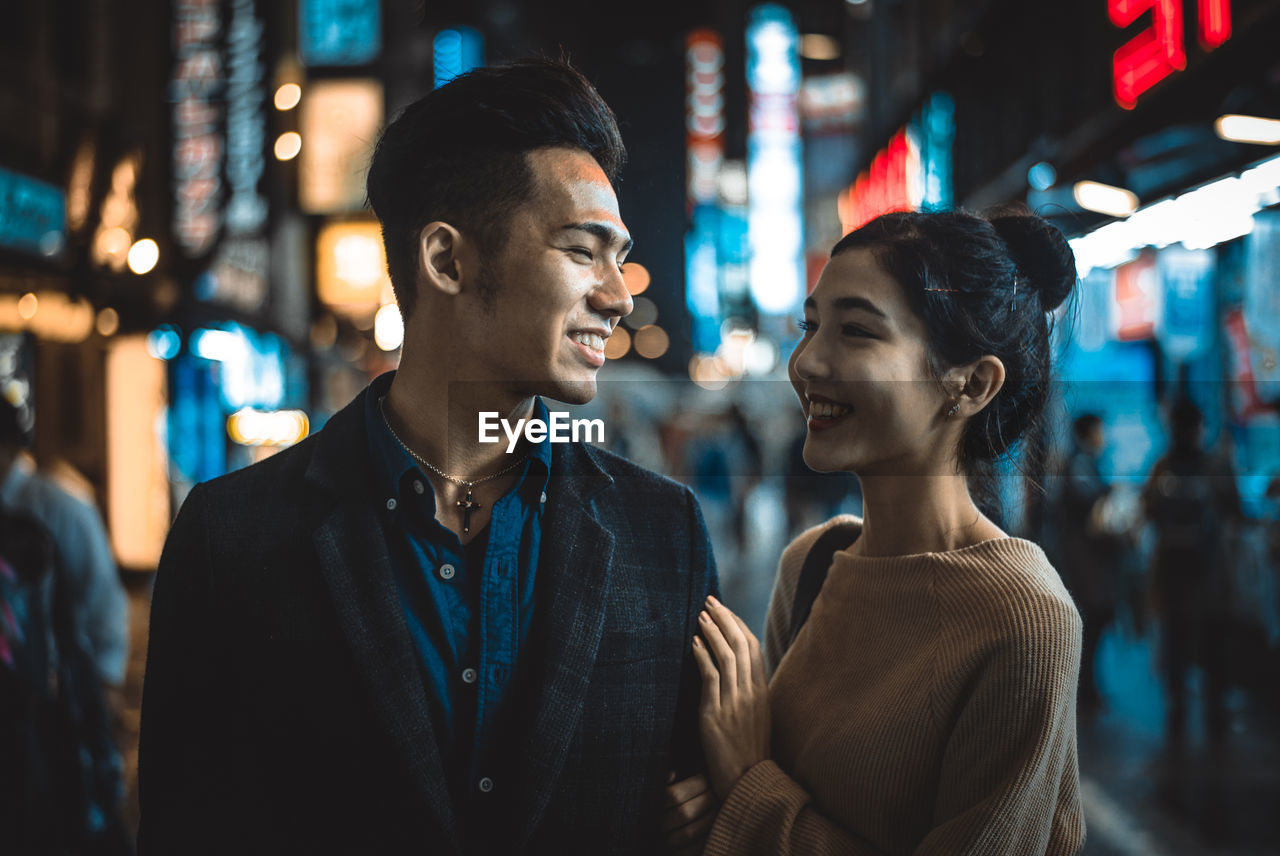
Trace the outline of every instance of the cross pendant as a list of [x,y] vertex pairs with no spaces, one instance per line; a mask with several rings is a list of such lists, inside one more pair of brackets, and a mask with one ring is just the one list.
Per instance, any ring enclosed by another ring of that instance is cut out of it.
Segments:
[[470,515],[473,509],[480,509],[482,505],[472,501],[472,490],[468,488],[465,499],[455,502],[456,507],[462,508],[464,516],[463,525],[464,534],[469,534],[469,525]]

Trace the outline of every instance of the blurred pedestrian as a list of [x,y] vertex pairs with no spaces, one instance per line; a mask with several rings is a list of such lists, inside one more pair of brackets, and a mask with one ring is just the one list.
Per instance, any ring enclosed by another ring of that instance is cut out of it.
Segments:
[[[688,647],[700,602],[718,587],[707,531],[692,491],[591,444],[533,439],[552,419],[543,397],[580,405],[594,399],[606,341],[633,305],[621,271],[631,243],[613,186],[626,156],[613,113],[584,76],[563,61],[532,60],[471,70],[410,104],[382,133],[366,177],[405,331],[399,370],[381,375],[313,436],[267,460],[193,488],[169,534],[154,589],[140,737],[140,849],[152,854],[243,853],[633,854],[650,854],[659,845],[662,793],[674,759],[685,774],[697,767],[697,670]],[[480,416],[506,420],[498,442],[483,441]]]
[[[1073,290],[1076,265],[1064,235],[1038,216],[1008,215],[987,220],[959,212],[885,214],[841,239],[804,308],[805,332],[788,365],[809,429],[803,457],[814,469],[854,471],[863,485],[864,517],[839,517],[800,536],[784,552],[767,619],[764,649],[730,609],[709,598],[694,645],[703,677],[701,730],[711,792],[722,801],[705,849],[710,856],[891,853],[1072,854],[1084,844],[1074,720],[1082,625],[1069,595],[1037,544],[1008,536],[977,506],[967,479],[978,463],[1001,456],[1037,419],[1046,400],[1050,369],[1048,315]],[[696,778],[670,787],[671,815],[699,815],[707,803]]]
[[[131,850],[122,822],[123,764],[114,736],[118,728],[128,650],[128,602],[99,513],[94,508],[39,473],[25,450],[31,440],[20,410],[0,396],[0,496],[6,521],[0,529],[0,556],[9,563],[11,582],[20,582],[27,592],[22,610],[10,610],[15,628],[38,627],[48,642],[34,649],[24,644],[27,678],[45,673],[47,693],[29,697],[47,715],[31,725],[28,762],[22,769],[35,778],[29,783],[36,795],[46,779],[56,805],[58,845],[68,852],[121,853]],[[37,557],[47,553],[49,568],[42,574]],[[30,643],[35,637],[25,629],[19,634]]]
[[1168,724],[1170,736],[1178,739],[1186,733],[1188,678],[1191,668],[1198,663],[1204,671],[1203,698],[1209,735],[1216,740],[1225,736],[1229,722],[1225,705],[1232,636],[1232,583],[1230,526],[1241,518],[1242,511],[1234,473],[1228,461],[1203,449],[1203,414],[1191,400],[1180,397],[1170,411],[1171,447],[1156,463],[1143,489],[1143,508],[1156,533],[1151,576],[1152,600],[1160,625],[1161,651],[1160,660],[1168,696]]
[[1061,575],[1084,621],[1078,701],[1083,712],[1092,713],[1101,706],[1103,697],[1096,679],[1096,654],[1103,631],[1114,619],[1121,594],[1122,572],[1120,564],[1124,548],[1123,537],[1112,532],[1104,519],[1105,503],[1113,490],[1102,478],[1099,464],[1106,444],[1103,420],[1095,414],[1088,413],[1075,418],[1072,429],[1072,448],[1063,461],[1057,512],[1059,529],[1058,544],[1062,562]]

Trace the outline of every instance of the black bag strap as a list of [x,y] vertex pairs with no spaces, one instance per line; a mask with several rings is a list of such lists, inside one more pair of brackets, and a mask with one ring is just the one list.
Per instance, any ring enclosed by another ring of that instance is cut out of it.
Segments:
[[824,583],[835,553],[851,546],[860,534],[860,523],[844,522],[832,526],[820,535],[806,556],[798,579],[792,610],[789,640],[794,641],[810,612],[813,604]]

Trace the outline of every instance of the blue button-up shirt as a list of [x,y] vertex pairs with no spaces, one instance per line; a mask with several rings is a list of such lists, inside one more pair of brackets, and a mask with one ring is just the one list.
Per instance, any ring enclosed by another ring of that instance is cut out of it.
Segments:
[[[533,444],[525,465],[517,469],[516,484],[493,505],[488,526],[464,546],[457,535],[436,521],[434,492],[422,469],[386,426],[379,404],[389,385],[375,381],[366,398],[366,421],[375,492],[385,520],[394,575],[424,679],[432,722],[454,798],[460,808],[502,787],[509,747],[514,676],[527,645],[535,601],[535,579],[551,457],[549,442]],[[537,397],[531,417],[546,420],[549,412]]]

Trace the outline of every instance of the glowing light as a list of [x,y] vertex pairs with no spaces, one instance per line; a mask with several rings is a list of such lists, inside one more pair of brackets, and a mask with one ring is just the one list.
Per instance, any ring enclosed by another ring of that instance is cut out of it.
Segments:
[[1046,162],[1038,162],[1028,170],[1028,183],[1034,190],[1043,191],[1050,189],[1055,183],[1057,179],[1056,171],[1052,165]]
[[117,259],[122,260],[126,257],[132,243],[132,235],[122,227],[117,226],[98,231],[95,242],[96,260],[109,263]]
[[1265,145],[1280,145],[1280,120],[1255,116],[1227,114],[1218,118],[1214,124],[1216,134],[1221,138],[1229,141]]
[[629,293],[634,296],[642,293],[649,287],[651,279],[648,270],[643,265],[633,262],[626,262],[623,267],[623,278]]
[[21,297],[18,302],[18,312],[20,317],[24,320],[29,321],[38,313],[39,303],[37,296],[33,293],[28,292]]
[[1206,50],[1213,50],[1231,37],[1232,27],[1230,5],[1229,0],[1198,0],[1198,33],[1201,46]]
[[708,354],[695,354],[689,365],[689,376],[699,387],[709,390],[717,390],[722,389],[727,385],[729,377],[722,363],[718,358]]
[[1096,268],[1111,268],[1132,260],[1143,247],[1161,248],[1178,242],[1189,249],[1203,249],[1247,234],[1253,229],[1253,215],[1264,208],[1280,203],[1280,155],[1254,165],[1239,176],[1220,179],[1176,197],[1165,199],[1136,211],[1127,219],[1109,224],[1070,241],[1081,278]]
[[618,359],[624,356],[630,351],[632,342],[630,334],[623,327],[617,327],[606,341],[605,348],[605,355],[607,359]]
[[159,256],[159,250],[155,241],[148,238],[139,240],[132,245],[128,253],[128,264],[131,271],[139,275],[148,273],[156,266]]
[[109,337],[115,334],[119,328],[119,316],[116,310],[110,307],[106,307],[99,311],[96,317],[96,328],[99,334],[105,337]]
[[274,105],[278,111],[287,111],[292,109],[300,103],[302,91],[300,86],[295,83],[285,83],[278,88],[274,95]]
[[296,132],[290,131],[280,135],[274,143],[274,153],[276,158],[281,161],[287,161],[292,159],[300,153],[302,145],[302,137]]
[[1119,218],[1127,217],[1137,211],[1138,201],[1136,195],[1126,189],[1091,181],[1081,181],[1074,184],[1073,195],[1077,203],[1081,208]]
[[387,304],[380,307],[375,316],[374,325],[374,334],[375,342],[382,351],[394,351],[402,346],[404,335],[403,321],[397,305],[393,304]]
[[181,336],[177,328],[169,324],[164,324],[149,332],[146,341],[146,347],[149,354],[156,359],[168,360],[178,355],[181,344]]
[[302,410],[261,411],[250,408],[242,408],[229,416],[227,422],[227,435],[237,444],[251,446],[289,446],[305,438],[309,431],[309,419]]
[[1181,0],[1108,0],[1108,13],[1113,24],[1121,28],[1128,27],[1149,9],[1153,11],[1152,24],[1118,49],[1113,56],[1113,89],[1115,100],[1126,109],[1134,109],[1138,97],[1172,73],[1186,67],[1186,55],[1183,46],[1183,21]]
[[800,53],[804,58],[817,61],[837,60],[841,54],[841,48],[839,42],[833,37],[821,34],[803,34],[800,41]]
[[484,64],[483,51],[483,37],[480,32],[470,27],[461,26],[454,28],[442,30],[433,38],[433,72],[434,86],[438,88],[461,74]]
[[651,359],[655,359],[664,355],[669,347],[669,336],[662,328],[654,325],[649,325],[636,331],[634,338],[634,346],[636,351],[640,356]]
[[191,338],[190,347],[193,354],[206,360],[228,363],[240,363],[247,360],[249,347],[242,334],[228,330],[202,329],[196,331]]

